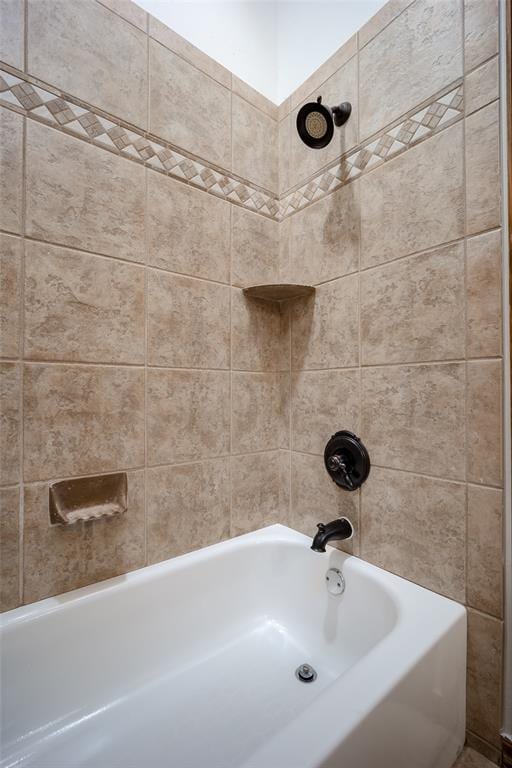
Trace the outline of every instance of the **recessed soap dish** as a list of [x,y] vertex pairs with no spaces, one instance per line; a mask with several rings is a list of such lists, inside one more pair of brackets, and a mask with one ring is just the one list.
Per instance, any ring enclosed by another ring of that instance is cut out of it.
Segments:
[[126,473],[114,473],[114,474],[67,480],[57,482],[49,486],[49,500],[50,522],[54,524],[70,525],[78,522],[89,521],[105,517],[117,516],[125,512],[127,508],[127,478]]

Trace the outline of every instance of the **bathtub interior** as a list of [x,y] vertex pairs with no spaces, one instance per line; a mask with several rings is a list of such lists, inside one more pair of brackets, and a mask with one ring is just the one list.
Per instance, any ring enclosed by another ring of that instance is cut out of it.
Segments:
[[[110,767],[158,765],[171,753],[177,765],[237,765],[299,713],[391,631],[398,617],[393,597],[370,574],[357,570],[357,560],[332,549],[324,556],[309,551],[305,536],[300,541],[272,540],[255,542],[244,537],[218,553],[215,547],[71,594],[42,602],[39,610],[25,612],[2,628],[3,744],[2,766],[27,765]],[[341,566],[348,582],[345,594],[338,598],[328,594],[325,584],[326,569]],[[313,665],[318,676],[313,684],[300,683],[293,672],[303,661]]]

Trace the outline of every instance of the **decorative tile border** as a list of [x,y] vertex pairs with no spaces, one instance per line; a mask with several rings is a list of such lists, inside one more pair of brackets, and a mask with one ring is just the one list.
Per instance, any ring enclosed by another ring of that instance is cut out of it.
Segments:
[[284,196],[280,201],[279,218],[285,218],[315,201],[324,197],[363,173],[381,164],[412,146],[438,129],[451,124],[463,116],[463,85],[458,86],[393,127],[383,132],[362,147],[344,156],[326,170],[321,171],[312,179],[296,190]]
[[279,209],[278,202],[274,197],[206,164],[182,154],[165,142],[148,137],[145,133],[129,129],[114,119],[109,119],[77,104],[68,97],[63,98],[25,80],[21,77],[0,69],[0,104],[54,127],[62,129],[94,144],[144,164],[171,177],[185,181],[193,186],[271,218],[277,218]]
[[219,170],[206,163],[180,153],[172,145],[145,133],[125,126],[115,118],[110,119],[78,103],[69,97],[64,98],[27,81],[21,73],[17,74],[0,69],[0,104],[39,121],[75,135],[91,143],[143,164],[169,176],[184,181],[197,188],[278,221],[293,214],[409,148],[438,130],[452,124],[463,116],[463,85],[458,85],[389,129],[385,130],[362,146],[345,155],[297,189],[285,195],[279,200],[268,193]]

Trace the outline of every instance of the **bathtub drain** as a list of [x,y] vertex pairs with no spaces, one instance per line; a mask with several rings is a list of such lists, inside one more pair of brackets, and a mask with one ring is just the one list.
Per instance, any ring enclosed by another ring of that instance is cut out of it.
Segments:
[[313,682],[317,679],[317,674],[313,667],[306,663],[302,664],[295,670],[295,674],[298,680],[302,682],[309,683]]

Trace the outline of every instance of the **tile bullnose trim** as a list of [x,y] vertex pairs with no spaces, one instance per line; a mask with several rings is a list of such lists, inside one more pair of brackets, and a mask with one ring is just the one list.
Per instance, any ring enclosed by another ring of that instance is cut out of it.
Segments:
[[238,177],[203,159],[199,159],[146,131],[141,130],[74,97],[62,94],[50,86],[43,87],[35,79],[12,67],[0,62],[0,106],[11,110],[99,147],[136,162],[163,174],[270,219],[281,221],[326,196],[365,173],[396,157],[425,139],[456,122],[464,117],[463,83],[459,82],[446,88],[393,124],[368,139],[357,148],[337,159],[331,166],[324,168],[297,188],[279,197],[273,193]]

